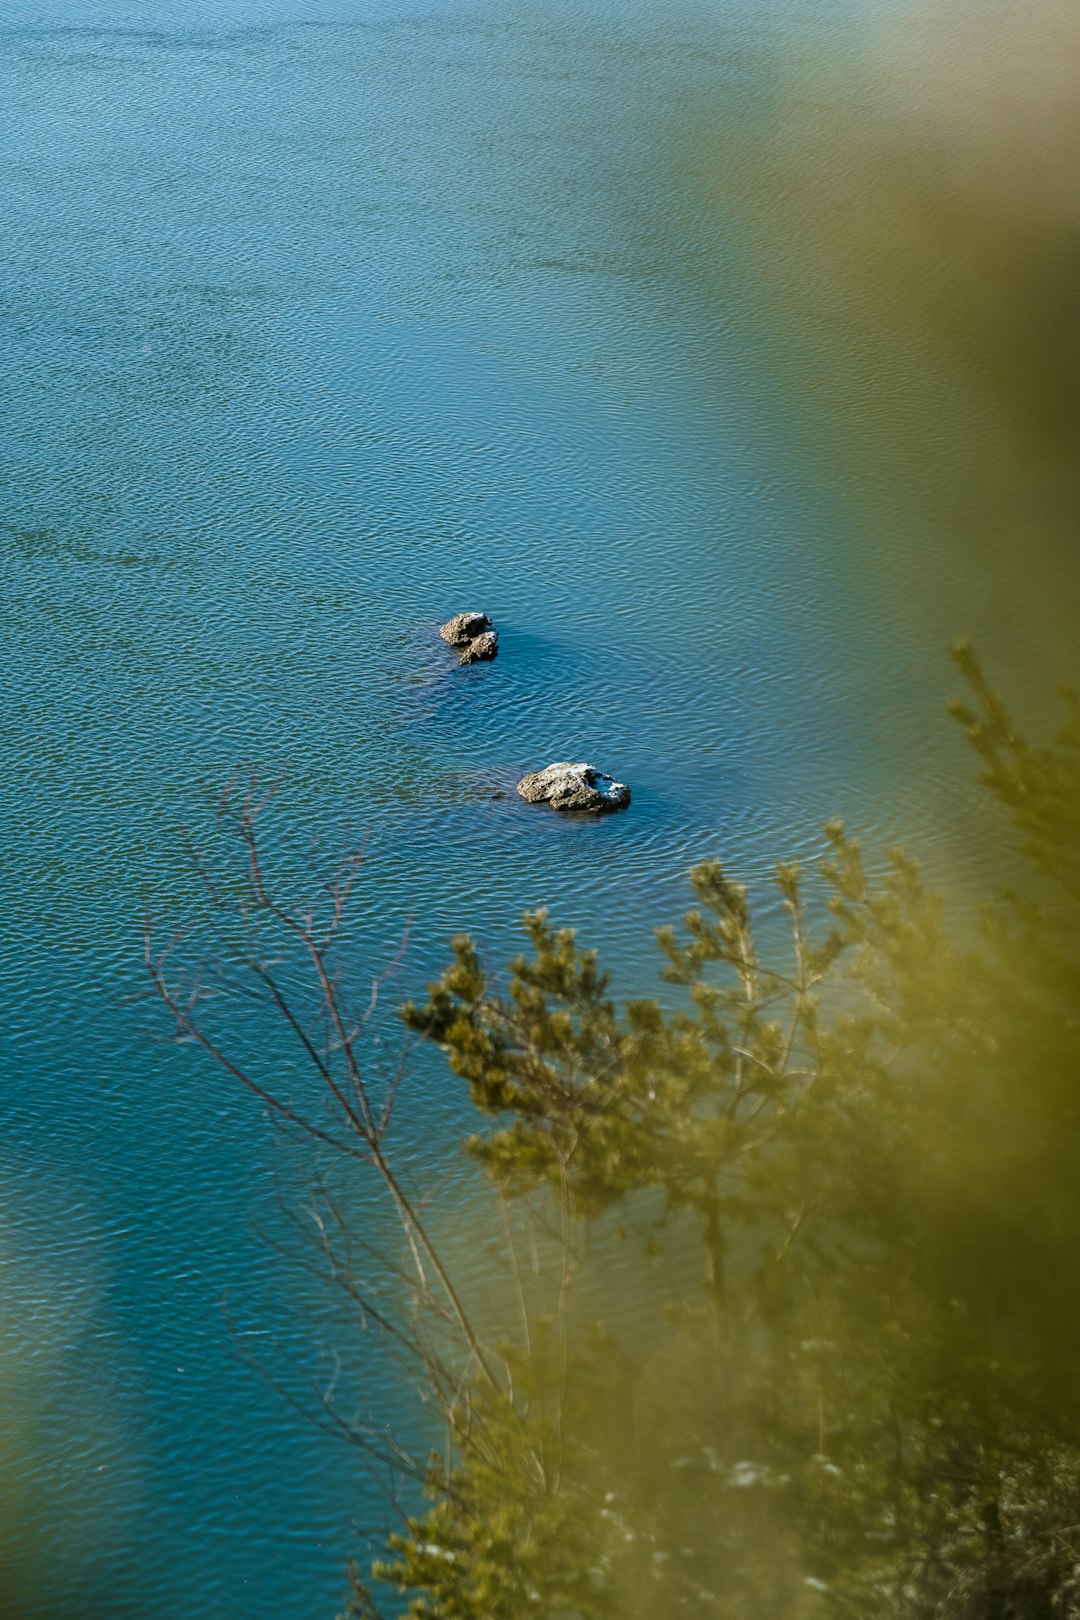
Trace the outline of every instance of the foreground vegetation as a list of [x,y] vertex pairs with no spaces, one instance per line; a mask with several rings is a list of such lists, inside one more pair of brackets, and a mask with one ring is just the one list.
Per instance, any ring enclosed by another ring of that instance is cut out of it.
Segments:
[[[668,995],[617,1005],[595,955],[538,913],[525,917],[529,948],[503,978],[487,972],[476,943],[464,937],[424,1003],[403,1009],[407,1026],[444,1050],[478,1114],[468,1153],[501,1212],[510,1312],[474,1302],[389,1153],[397,1081],[375,1097],[364,1057],[364,1027],[334,966],[360,861],[347,861],[319,910],[292,912],[272,897],[259,852],[256,798],[225,806],[224,825],[243,861],[230,885],[204,872],[211,916],[241,923],[217,983],[173,966],[189,947],[148,927],[147,966],[179,1029],[255,1091],[286,1128],[308,1134],[352,1175],[375,1176],[401,1221],[404,1256],[367,1251],[324,1181],[320,1231],[329,1272],[415,1378],[437,1413],[443,1442],[428,1464],[359,1424],[352,1436],[410,1480],[414,1509],[368,1578],[355,1571],[349,1615],[378,1616],[380,1592],[425,1620],[655,1620],[677,1611],[751,1620],[886,1615],[974,1620],[1080,1615],[1080,1393],[1077,1388],[1080,1125],[1080,703],[1067,694],[1065,725],[1050,747],[1026,742],[965,648],[957,651],[969,697],[954,710],[982,762],[982,781],[1014,826],[1025,874],[961,942],[901,852],[871,881],[858,846],[838,823],[826,829],[832,856],[809,884],[792,865],[775,874],[789,942],[779,958],[761,948],[746,892],[715,862],[692,872],[697,908],[659,935]],[[231,1048],[227,986],[254,988],[294,1043],[297,1062],[264,1081]],[[629,1329],[604,1272],[620,1227],[619,1275],[648,1309],[648,1329]]]

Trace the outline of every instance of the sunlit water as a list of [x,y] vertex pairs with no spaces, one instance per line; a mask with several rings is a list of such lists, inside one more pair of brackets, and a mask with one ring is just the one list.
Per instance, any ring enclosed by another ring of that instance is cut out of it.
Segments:
[[[0,337],[5,403],[0,501],[5,636],[2,1238],[3,1515],[25,1555],[4,1614],[315,1620],[332,1615],[359,1532],[387,1516],[354,1454],[304,1423],[244,1355],[255,1352],[284,1378],[317,1369],[307,1290],[256,1228],[275,1228],[275,1147],[255,1109],[162,1032],[137,990],[143,895],[167,907],[182,885],[176,826],[204,824],[213,793],[239,764],[286,773],[277,827],[370,847],[363,928],[373,961],[393,950],[407,915],[416,917],[401,986],[420,984],[461,927],[505,954],[519,909],[541,901],[607,951],[628,991],[652,984],[646,927],[677,912],[687,865],[716,853],[753,879],[780,856],[815,853],[821,819],[841,811],[872,838],[902,834],[940,874],[964,863],[954,824],[968,769],[940,707],[951,689],[944,642],[970,630],[1020,682],[1056,671],[1070,589],[1025,596],[1025,570],[977,565],[920,511],[903,520],[863,447],[865,488],[827,476],[806,424],[806,355],[790,388],[776,306],[715,192],[694,170],[752,140],[791,13],[754,2],[702,9],[293,0],[1,0],[3,278]],[[588,758],[633,784],[628,814],[576,826],[516,801],[516,774],[562,757]],[[459,1114],[451,1083],[433,1067],[420,1074],[409,1131],[418,1172],[448,1152]],[[439,619],[474,604],[495,616],[502,637],[498,663],[459,674],[433,634]],[[392,1374],[375,1354],[359,1371],[371,1411],[396,1411]],[[844,9],[822,3],[814,20],[819,46],[844,48]]]

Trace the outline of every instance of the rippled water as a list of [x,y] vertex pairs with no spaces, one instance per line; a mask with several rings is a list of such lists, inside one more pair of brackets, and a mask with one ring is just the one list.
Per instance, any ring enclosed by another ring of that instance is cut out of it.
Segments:
[[[134,1001],[144,892],[167,904],[183,882],[176,838],[239,763],[286,773],[277,824],[337,843],[362,835],[372,851],[364,932],[375,959],[417,915],[404,979],[420,982],[462,926],[504,951],[520,908],[541,901],[608,949],[630,991],[650,984],[643,929],[681,906],[684,869],[711,852],[754,876],[780,856],[816,850],[818,822],[839,809],[872,835],[898,832],[947,869],[964,770],[940,706],[950,687],[943,642],[957,630],[983,632],[1012,672],[1044,659],[1014,580],[947,551],[925,519],[875,528],[868,505],[822,475],[761,286],[734,246],[738,228],[694,186],[701,108],[718,109],[721,150],[763,96],[790,10],[749,3],[706,9],[293,0],[1,0],[4,248],[0,348],[6,402],[0,495],[7,684],[2,708],[4,977],[0,1384],[4,1415],[2,1510],[18,1544],[5,1615],[221,1616],[263,1612],[304,1620],[332,1615],[357,1530],[382,1516],[354,1456],[302,1422],[243,1352],[301,1368],[312,1353],[304,1289],[255,1229],[274,1225],[276,1151],[255,1112],[188,1053],[156,1041],[153,1011]],[[590,758],[634,786],[628,815],[572,826],[507,794],[518,772],[561,757]],[[476,604],[502,633],[497,664],[457,673],[433,634],[440,617]],[[422,1153],[437,1158],[453,1135],[453,1103],[429,1090]],[[372,1408],[394,1410],[387,1370],[374,1359],[366,1378]],[[843,40],[844,8],[821,3],[818,42]],[[911,570],[930,588],[912,605]]]

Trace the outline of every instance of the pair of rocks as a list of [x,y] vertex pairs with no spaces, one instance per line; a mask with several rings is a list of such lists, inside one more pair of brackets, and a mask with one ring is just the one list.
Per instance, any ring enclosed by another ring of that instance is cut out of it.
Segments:
[[441,638],[451,646],[459,650],[459,664],[466,665],[494,659],[498,650],[498,635],[489,616],[482,613],[460,613],[451,618],[439,631]]
[[[517,793],[528,803],[546,803],[556,811],[597,813],[625,808],[630,802],[630,788],[587,763],[557,762],[539,771],[527,774],[517,785]],[[464,666],[493,659],[498,651],[498,636],[490,617],[481,613],[459,613],[441,627],[439,634],[446,643],[459,651],[459,663]]]

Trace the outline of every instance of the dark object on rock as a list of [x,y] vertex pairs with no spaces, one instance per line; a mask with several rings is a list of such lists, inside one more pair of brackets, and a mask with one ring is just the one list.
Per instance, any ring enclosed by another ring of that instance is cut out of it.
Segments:
[[459,663],[464,666],[493,659],[498,652],[498,636],[490,618],[483,613],[462,613],[455,616],[440,628],[439,633],[442,639],[460,651]]
[[461,649],[459,663],[465,665],[493,659],[498,652],[498,638],[495,630],[486,630],[470,641]]
[[441,638],[451,646],[464,646],[485,631],[492,631],[494,627],[488,615],[481,613],[460,613],[451,618],[439,631]]
[[559,762],[525,776],[517,785],[517,793],[529,803],[547,803],[555,810],[566,811],[602,812],[623,809],[630,803],[631,795],[629,787],[586,763]]

